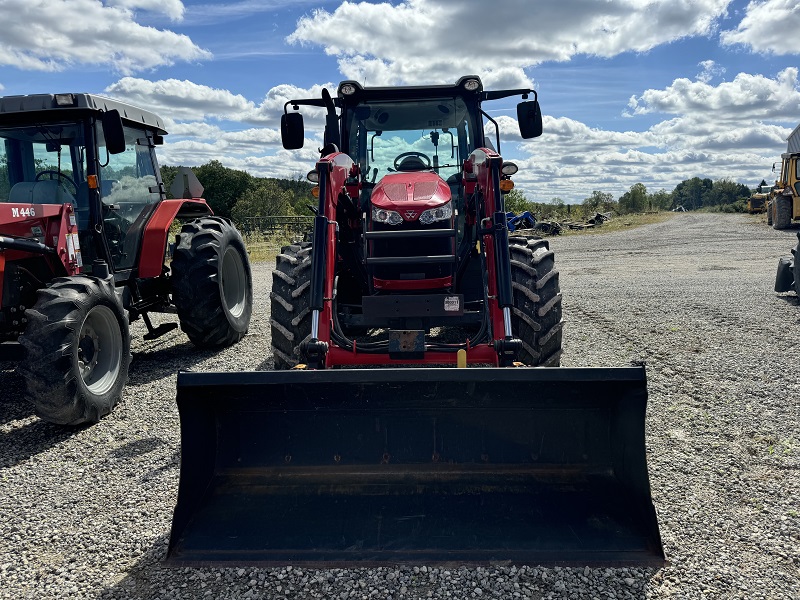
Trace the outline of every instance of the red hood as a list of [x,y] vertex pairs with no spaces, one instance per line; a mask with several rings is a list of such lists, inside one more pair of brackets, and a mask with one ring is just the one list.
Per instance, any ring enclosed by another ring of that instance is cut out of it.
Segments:
[[[444,180],[434,172],[408,172],[388,174],[383,177],[373,190],[371,197],[372,206],[399,212],[406,221],[415,221],[422,211],[440,206],[451,200],[450,189]],[[412,218],[408,218],[405,213],[409,210],[414,210],[417,214]]]

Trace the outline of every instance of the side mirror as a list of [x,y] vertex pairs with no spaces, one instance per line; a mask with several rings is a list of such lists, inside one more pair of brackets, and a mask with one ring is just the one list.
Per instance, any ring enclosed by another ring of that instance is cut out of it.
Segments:
[[520,129],[520,134],[523,139],[528,139],[540,136],[543,131],[542,116],[539,104],[537,100],[520,102],[517,106],[517,117]]
[[119,154],[125,151],[126,146],[123,126],[120,114],[118,110],[114,109],[106,111],[102,114],[102,127],[106,148],[109,154]]
[[304,130],[302,113],[297,112],[284,113],[281,118],[281,134],[283,147],[288,150],[302,149],[304,140]]

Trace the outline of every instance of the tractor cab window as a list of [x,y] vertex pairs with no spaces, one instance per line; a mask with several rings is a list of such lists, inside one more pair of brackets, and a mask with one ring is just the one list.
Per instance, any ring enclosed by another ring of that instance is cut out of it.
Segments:
[[110,155],[105,150],[102,128],[97,124],[100,167],[100,186],[104,227],[116,271],[131,268],[135,263],[144,224],[161,196],[158,190],[156,173],[152,147],[146,131],[125,126],[126,149],[122,153]]
[[0,201],[24,204],[51,204],[72,203],[77,209],[76,200],[79,184],[84,181],[86,172],[84,131],[82,123],[64,123],[30,124],[0,127]]
[[350,109],[348,128],[349,137],[348,144],[350,157],[361,166],[367,184],[375,183],[388,173],[403,171],[433,170],[446,180],[456,180],[464,160],[473,148],[474,127],[466,106],[461,98],[445,98],[408,101],[380,102],[369,102]]

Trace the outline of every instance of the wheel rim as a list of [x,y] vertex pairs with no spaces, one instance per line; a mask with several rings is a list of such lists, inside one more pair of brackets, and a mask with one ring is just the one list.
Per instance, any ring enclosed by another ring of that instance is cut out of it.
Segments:
[[122,335],[115,313],[107,306],[99,305],[91,308],[81,327],[78,343],[78,366],[82,380],[91,393],[101,395],[112,389],[120,371],[120,365],[122,346]]
[[241,317],[245,309],[247,294],[247,279],[243,261],[241,256],[235,248],[229,246],[226,250],[223,257],[221,277],[222,281],[222,295],[228,312],[235,318]]

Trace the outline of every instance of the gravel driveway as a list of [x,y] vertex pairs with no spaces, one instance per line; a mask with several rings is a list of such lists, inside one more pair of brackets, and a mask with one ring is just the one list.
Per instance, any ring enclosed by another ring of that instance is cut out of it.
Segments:
[[10,363],[0,363],[0,598],[188,598],[748,598],[800,598],[800,307],[794,295],[776,296],[772,291],[778,258],[797,243],[796,231],[772,231],[758,217],[686,213],[656,225],[601,235],[577,235],[552,239],[564,294],[565,329],[563,366],[624,366],[634,360],[647,362],[649,382],[647,433],[651,483],[669,566],[662,569],[582,569],[507,567],[442,569],[416,565],[376,569],[170,569],[162,566],[178,482],[179,422],[174,402],[176,370],[246,370],[271,368],[268,313],[271,264],[254,265],[256,310],[250,332],[239,345],[218,353],[197,351],[179,331],[150,342],[142,341],[143,325],[134,323],[133,361],[124,402],[97,426],[71,431],[41,422],[20,397],[22,382]]

